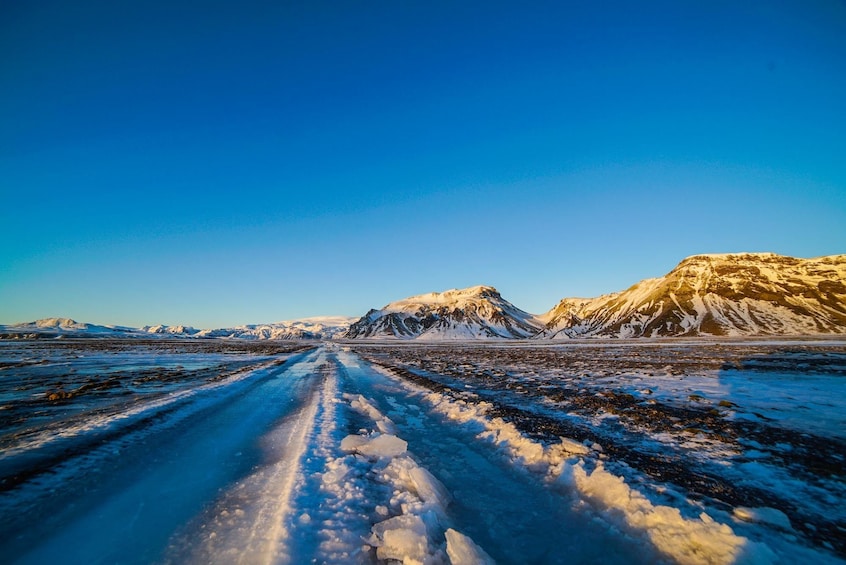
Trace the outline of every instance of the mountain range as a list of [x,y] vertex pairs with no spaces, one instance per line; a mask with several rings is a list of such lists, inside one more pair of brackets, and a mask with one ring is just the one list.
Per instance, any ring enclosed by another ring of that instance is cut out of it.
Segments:
[[232,328],[206,329],[197,329],[190,326],[177,325],[173,326],[161,325],[137,328],[80,323],[68,318],[50,318],[28,323],[0,326],[0,338],[44,338],[64,336],[69,337],[165,337],[214,338],[260,340],[328,339],[332,339],[346,331],[354,318],[338,316],[323,316],[266,324],[257,324],[245,325]]
[[540,315],[528,314],[502,298],[494,288],[483,286],[422,295],[391,303],[379,310],[372,310],[352,325],[344,337],[351,339],[406,339],[527,338],[542,339],[663,337],[668,336],[737,336],[846,334],[846,255],[800,259],[768,253],[689,256],[664,277],[644,280],[624,291],[593,298],[565,298],[549,311]]
[[846,254],[804,260],[770,253],[701,254],[688,257],[663,277],[644,280],[623,291],[592,298],[564,298],[548,312],[538,315],[527,313],[504,299],[494,287],[482,286],[423,294],[390,303],[380,309],[372,309],[360,318],[322,317],[232,328],[200,330],[184,326],[146,326],[140,329],[79,323],[63,317],[0,327],[0,337],[53,337],[61,335],[114,336],[152,336],[245,339],[274,339],[427,340],[526,339],[555,340],[585,338],[622,338],[696,336],[826,335],[846,333]]

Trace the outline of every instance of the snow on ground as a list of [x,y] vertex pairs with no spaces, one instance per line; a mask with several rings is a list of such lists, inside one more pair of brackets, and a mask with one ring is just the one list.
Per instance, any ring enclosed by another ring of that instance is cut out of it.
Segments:
[[[451,529],[452,544],[447,541],[445,524],[449,524],[446,509],[452,497],[440,482],[414,459],[391,421],[361,394],[341,392],[338,381],[340,374],[344,388],[355,388],[342,365],[336,362],[328,371],[322,394],[322,414],[299,480],[299,496],[291,513],[291,538],[297,540],[290,555],[306,559],[310,556],[320,562],[339,562],[381,560],[397,560],[409,565],[419,563],[470,563],[475,556],[482,560],[487,555],[469,537]],[[341,437],[344,426],[351,432]]]
[[[388,426],[408,442],[408,448],[420,467],[437,479],[449,495],[445,513],[436,513],[440,524],[448,529],[435,538],[441,542],[452,539],[456,554],[467,536],[478,551],[466,543],[466,557],[488,554],[498,561],[508,563],[538,562],[549,563],[593,562],[620,563],[655,562],[661,560],[651,547],[633,541],[611,524],[599,521],[594,514],[573,510],[571,497],[558,495],[536,478],[503,460],[496,452],[477,440],[475,429],[464,429],[433,411],[422,396],[400,381],[377,371],[346,350],[337,355],[371,405],[390,417]],[[416,476],[423,473],[411,472],[413,480],[412,489],[420,493],[420,484],[430,484]],[[422,489],[440,492],[439,486]],[[431,498],[447,500],[443,493]],[[457,531],[461,536],[448,533],[450,529]]]
[[[563,348],[450,346],[407,348],[370,346],[354,348],[388,367],[395,378],[421,383],[431,405],[450,419],[479,427],[478,435],[506,453],[510,459],[547,477],[548,482],[577,489],[582,498],[605,510],[608,518],[623,516],[625,526],[642,530],[676,559],[684,560],[685,548],[666,547],[667,540],[680,544],[682,531],[689,531],[689,548],[712,543],[710,554],[730,555],[738,537],[748,538],[735,551],[746,559],[770,557],[837,562],[826,550],[837,548],[843,530],[844,470],[837,425],[843,414],[842,377],[844,357],[837,344],[814,345],[802,344],[754,344],[730,347],[683,344],[645,345],[595,345],[584,349],[576,345]],[[729,395],[720,380],[725,373],[730,382],[741,373],[751,396],[755,381],[763,383],[766,394],[753,400],[771,408],[772,419],[759,418],[739,394]],[[818,398],[820,403],[819,418],[804,430],[794,414]],[[561,440],[562,432],[576,434],[580,453],[573,453],[572,440]],[[747,412],[759,422],[754,425],[734,421]],[[784,372],[794,383],[781,387]],[[802,547],[810,542],[822,551]],[[821,430],[823,435],[808,434],[808,430]],[[661,515],[661,528],[652,520]],[[793,523],[787,527],[779,514]]]
[[[748,413],[762,421],[779,410],[753,415],[749,408],[738,384],[725,388],[700,373],[685,384],[671,362],[656,372],[654,352],[595,350],[621,367],[643,352],[651,360],[622,385],[605,364],[592,367],[591,383],[573,389],[573,416],[559,407],[567,383],[538,349],[509,348],[507,358],[523,359],[519,375],[493,347],[485,358],[459,352],[439,373],[442,383],[406,371],[414,355],[437,363],[443,350],[422,346],[392,352],[387,364],[379,346],[355,347],[327,344],[315,349],[263,360],[221,378],[169,391],[125,407],[123,416],[96,411],[96,396],[74,418],[53,420],[56,434],[40,442],[9,436],[0,466],[0,562],[335,563],[475,564],[480,563],[843,563],[823,545],[808,544],[807,527],[775,499],[773,504],[722,504],[707,496],[695,496],[679,483],[663,482],[628,464],[619,426],[628,422],[626,414],[597,411],[591,417],[600,428],[616,430],[601,442],[562,432],[554,423],[590,421],[583,408],[603,405],[609,393],[626,406],[661,407],[647,402],[676,402],[681,394],[691,404],[734,402],[721,408],[732,423]],[[810,484],[774,462],[762,435],[739,439],[758,446],[743,450],[744,462],[727,466],[726,476],[780,492],[791,485],[803,496],[820,496],[827,483]],[[728,460],[713,447],[722,442],[725,453],[739,449],[735,442],[701,434],[689,437],[689,450],[704,449],[703,470]],[[677,450],[682,442],[668,424],[665,438],[649,428],[641,438],[648,450],[661,445]],[[786,405],[803,388],[771,381],[767,393]],[[722,369],[730,383],[754,381],[742,365]],[[834,475],[829,480],[832,517],[845,498]],[[820,362],[819,352],[799,357],[816,368],[815,379],[837,364]],[[752,358],[750,366],[782,363],[779,357]],[[34,365],[18,364],[12,369],[19,382]],[[824,420],[842,416],[832,407],[820,410]],[[202,365],[202,355],[185,357]]]
[[525,437],[513,425],[498,418],[487,418],[487,407],[484,403],[475,404],[439,393],[427,393],[425,398],[435,411],[459,423],[475,423],[484,429],[476,436],[500,448],[514,462],[545,475],[548,482],[575,489],[599,508],[606,517],[635,532],[644,534],[660,552],[679,563],[694,565],[713,563],[731,563],[740,560],[750,563],[771,563],[776,556],[763,544],[757,544],[735,534],[728,525],[718,523],[703,512],[697,520],[683,518],[678,509],[654,505],[639,492],[629,487],[623,479],[606,471],[600,461],[593,461],[586,471],[586,460],[582,457],[590,452],[585,446],[571,439],[563,438],[556,444],[546,446]]

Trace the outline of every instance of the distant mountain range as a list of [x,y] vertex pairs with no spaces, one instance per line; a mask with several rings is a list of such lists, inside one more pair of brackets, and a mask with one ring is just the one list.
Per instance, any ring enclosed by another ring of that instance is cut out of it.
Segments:
[[234,328],[201,330],[183,326],[147,326],[140,328],[86,324],[63,318],[52,318],[24,324],[0,326],[0,338],[76,336],[179,337],[265,340],[270,339],[431,340],[524,339],[555,340],[585,338],[622,338],[692,336],[824,335],[846,333],[846,254],[802,260],[765,252],[690,256],[663,277],[643,280],[626,290],[594,298],[565,298],[544,315],[529,314],[504,299],[494,287],[484,286],[419,295],[387,304],[381,309],[372,309],[359,319],[342,317],[322,317],[259,325],[247,325]]
[[153,338],[157,337],[218,338],[258,340],[331,339],[346,331],[354,318],[335,316],[324,316],[267,324],[245,325],[232,328],[210,329],[199,329],[181,325],[171,326],[163,325],[134,328],[122,326],[109,326],[81,323],[65,318],[50,318],[28,323],[0,326],[0,338],[44,338],[64,336],[69,337],[142,337]]

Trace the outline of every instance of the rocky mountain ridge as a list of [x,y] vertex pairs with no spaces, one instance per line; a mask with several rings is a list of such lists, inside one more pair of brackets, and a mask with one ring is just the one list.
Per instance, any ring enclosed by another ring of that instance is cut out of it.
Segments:
[[546,324],[540,336],[549,338],[699,336],[811,335],[846,333],[846,254],[810,259],[800,259],[772,254],[748,254],[700,255],[688,257],[664,277],[644,280],[624,291],[589,299],[564,299],[542,318]]

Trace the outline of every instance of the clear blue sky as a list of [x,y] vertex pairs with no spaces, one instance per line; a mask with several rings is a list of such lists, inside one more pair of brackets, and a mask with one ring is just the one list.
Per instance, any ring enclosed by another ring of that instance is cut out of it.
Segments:
[[318,2],[34,1],[0,4],[0,324],[64,315],[82,321],[136,325],[162,323],[217,327],[328,314],[356,315],[411,294],[482,284],[495,285],[508,300],[529,311],[543,312],[565,296],[596,296],[666,272],[685,256],[702,252],[767,251],[803,257],[846,253],[846,3],[833,1],[689,2]]

